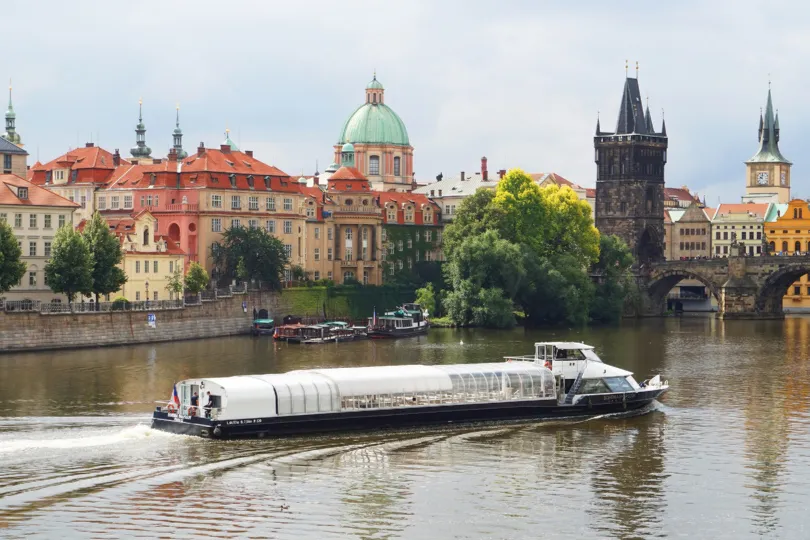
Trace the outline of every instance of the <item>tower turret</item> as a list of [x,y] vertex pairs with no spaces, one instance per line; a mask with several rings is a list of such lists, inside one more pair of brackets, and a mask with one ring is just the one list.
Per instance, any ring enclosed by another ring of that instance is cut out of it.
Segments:
[[146,129],[142,117],[142,99],[139,99],[139,121],[136,127],[136,146],[131,148],[131,155],[135,158],[149,158],[151,154],[151,149],[146,144],[145,137]]
[[777,202],[786,203],[790,201],[790,171],[792,163],[783,156],[778,146],[780,138],[780,133],[778,113],[774,113],[771,90],[769,85],[764,115],[760,112],[760,117],[758,134],[759,146],[758,152],[746,162],[747,169],[746,192],[747,197],[761,198],[763,201],[775,197]]
[[176,107],[176,127],[173,132],[173,149],[174,149],[178,159],[182,159],[186,158],[188,154],[183,149],[182,144],[182,140],[183,134],[179,122],[179,103]]
[[20,135],[16,131],[16,115],[13,108],[12,97],[12,90],[11,79],[9,82],[9,92],[8,107],[5,116],[5,133],[1,136],[10,142],[19,146],[22,146]]

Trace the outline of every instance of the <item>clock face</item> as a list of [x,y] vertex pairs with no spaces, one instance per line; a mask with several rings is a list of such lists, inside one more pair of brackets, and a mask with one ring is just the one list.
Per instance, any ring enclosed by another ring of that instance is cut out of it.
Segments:
[[786,173],[787,172],[783,171],[781,173],[781,185],[786,185]]
[[768,182],[768,173],[766,172],[759,172],[757,175],[757,183],[760,185],[766,185]]

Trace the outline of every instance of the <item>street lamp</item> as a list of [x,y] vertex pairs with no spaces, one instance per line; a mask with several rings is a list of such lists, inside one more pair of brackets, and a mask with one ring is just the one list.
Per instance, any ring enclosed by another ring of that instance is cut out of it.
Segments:
[[148,305],[149,297],[149,281],[147,280],[145,281],[146,301],[146,305]]

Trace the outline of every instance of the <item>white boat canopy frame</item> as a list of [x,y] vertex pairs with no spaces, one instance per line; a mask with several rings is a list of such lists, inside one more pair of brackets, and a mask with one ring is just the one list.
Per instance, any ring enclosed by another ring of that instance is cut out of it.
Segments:
[[533,362],[505,362],[476,364],[427,366],[415,365],[303,370],[276,374],[185,380],[178,384],[196,386],[220,397],[221,407],[216,413],[216,419],[225,420],[333,412],[379,408],[395,408],[418,405],[423,406],[470,402],[505,401],[524,399],[556,399],[554,377],[548,368]]

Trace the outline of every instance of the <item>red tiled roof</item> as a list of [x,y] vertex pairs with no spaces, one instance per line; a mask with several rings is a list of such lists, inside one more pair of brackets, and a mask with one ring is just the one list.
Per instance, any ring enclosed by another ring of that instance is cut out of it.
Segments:
[[[206,149],[201,156],[194,154],[182,160],[175,161],[165,160],[159,163],[127,164],[116,169],[110,178],[109,189],[130,189],[147,188],[152,184],[150,176],[155,175],[154,187],[187,188],[209,188],[263,191],[273,191],[299,193],[301,184],[291,179],[286,173],[275,167],[264,163],[247,154],[237,151],[224,152],[220,149]],[[253,186],[249,183],[248,176],[252,176]],[[265,177],[269,178],[269,187],[265,182]],[[232,174],[234,184],[230,183]],[[178,172],[180,182],[178,187]]]
[[552,181],[559,185],[563,186],[576,187],[581,187],[577,185],[558,174],[553,172],[549,173],[530,173],[529,175],[535,182],[543,180],[547,176],[551,177]]
[[344,166],[339,169],[329,178],[329,182],[336,180],[342,180],[367,181],[367,179],[357,168],[353,167],[348,167]]
[[703,210],[707,218],[711,220],[714,216],[717,209],[708,207],[704,207]]
[[596,192],[595,188],[585,188],[586,192],[586,197],[589,198],[595,198],[596,196]]
[[[82,147],[71,150],[64,154],[44,164],[38,163],[32,166],[32,170],[42,170],[49,171],[57,168],[86,169],[114,169],[113,154],[103,148],[96,146],[90,147]],[[125,159],[121,158],[121,164],[128,163]]]
[[[108,224],[112,233],[116,236],[122,245],[126,242],[132,242],[129,236],[135,232],[135,224],[138,217],[149,211],[142,210],[129,216],[119,217],[105,217],[105,220]],[[172,240],[167,236],[154,235],[154,245],[161,241],[165,241],[167,247],[165,251],[150,250],[146,251],[142,250],[138,251],[131,250],[127,250],[127,253],[152,254],[160,255],[164,254],[179,255],[186,255],[185,251],[180,247],[179,242]],[[77,229],[82,233],[88,220],[83,220],[77,225]]]
[[689,190],[685,186],[681,188],[673,188],[665,187],[665,198],[676,199],[682,201],[686,201],[690,202],[695,201],[700,202]]
[[720,204],[718,207],[714,217],[722,215],[751,213],[759,217],[764,217],[770,204],[764,203],[741,203],[739,204]]
[[[5,205],[38,206],[46,206],[68,208],[78,208],[80,205],[62,197],[44,188],[38,186],[18,176],[9,174],[0,175],[0,204]],[[26,199],[19,199],[17,187],[27,188],[28,194]]]

